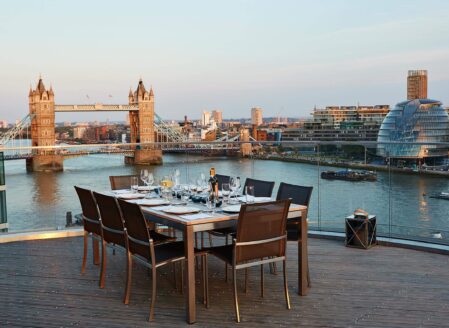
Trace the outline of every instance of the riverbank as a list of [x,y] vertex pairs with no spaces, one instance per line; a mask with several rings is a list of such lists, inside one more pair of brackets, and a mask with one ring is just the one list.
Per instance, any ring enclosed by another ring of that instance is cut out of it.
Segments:
[[328,166],[346,168],[365,170],[376,171],[391,172],[404,174],[419,175],[426,175],[442,177],[449,178],[449,172],[447,171],[418,170],[414,170],[407,168],[389,167],[385,165],[378,165],[348,162],[322,161],[323,160],[318,161],[317,159],[313,158],[298,158],[286,157],[273,155],[261,156],[256,155],[251,158],[261,160],[270,160],[286,162],[301,163],[324,166]]

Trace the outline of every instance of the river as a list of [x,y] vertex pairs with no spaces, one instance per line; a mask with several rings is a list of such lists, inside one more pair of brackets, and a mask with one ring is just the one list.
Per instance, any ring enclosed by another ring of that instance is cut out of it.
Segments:
[[[443,238],[449,240],[449,201],[429,198],[430,194],[449,190],[449,180],[445,178],[394,173],[390,177],[388,172],[378,172],[378,180],[374,182],[329,181],[320,179],[318,170],[328,170],[330,167],[320,168],[310,164],[218,157],[204,157],[196,155],[169,154],[164,156],[164,165],[150,167],[154,174],[159,177],[169,173],[175,167],[181,169],[183,182],[199,176],[201,172],[207,175],[211,166],[216,168],[216,173],[276,181],[274,196],[280,181],[314,187],[309,211],[310,227],[321,227],[325,230],[344,230],[344,218],[358,208],[362,208],[377,216],[380,231],[388,233],[391,222],[391,232],[409,235],[431,236],[435,233],[442,232]],[[73,188],[74,184],[88,186],[95,190],[109,190],[109,175],[137,174],[141,167],[124,164],[123,155],[92,155],[64,160],[64,172],[50,173],[26,173],[25,160],[5,161],[9,231],[52,229],[64,227],[66,212],[80,213],[79,201]]]

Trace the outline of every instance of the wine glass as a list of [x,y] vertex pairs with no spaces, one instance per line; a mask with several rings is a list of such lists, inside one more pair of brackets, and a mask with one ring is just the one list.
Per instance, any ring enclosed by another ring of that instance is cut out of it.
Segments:
[[148,186],[152,186],[154,182],[154,178],[153,173],[149,173],[147,177],[147,181],[146,179]]
[[148,179],[149,173],[147,169],[142,169],[140,172],[140,177],[141,181],[145,184],[143,185],[147,185],[148,181],[147,183]]
[[173,182],[171,176],[167,176],[169,175],[165,176],[164,176],[161,182],[162,190],[162,194],[164,198],[168,201],[170,201],[172,198],[172,192]]
[[223,183],[222,185],[222,189],[223,201],[224,203],[228,203],[229,201],[229,197],[231,192],[230,188],[230,184],[228,183]]

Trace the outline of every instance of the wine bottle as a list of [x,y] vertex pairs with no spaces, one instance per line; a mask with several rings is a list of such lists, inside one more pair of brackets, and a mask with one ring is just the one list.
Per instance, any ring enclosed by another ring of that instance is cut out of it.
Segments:
[[215,175],[215,170],[213,167],[210,169],[209,188],[209,199],[210,201],[215,203],[218,199],[218,183],[217,179]]

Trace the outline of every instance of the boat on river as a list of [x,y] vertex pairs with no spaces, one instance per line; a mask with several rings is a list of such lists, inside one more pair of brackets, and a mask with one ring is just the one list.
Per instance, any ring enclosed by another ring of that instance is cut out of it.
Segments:
[[334,171],[328,170],[330,171],[325,171],[321,173],[321,178],[324,179],[334,180],[355,181],[376,181],[377,179],[377,175],[375,172],[371,171],[360,171],[348,170]]
[[431,195],[430,198],[444,199],[449,200],[449,192],[439,192],[441,193]]

